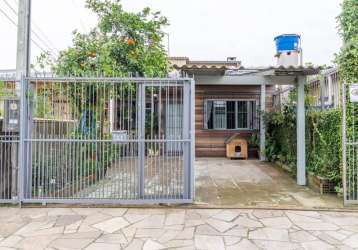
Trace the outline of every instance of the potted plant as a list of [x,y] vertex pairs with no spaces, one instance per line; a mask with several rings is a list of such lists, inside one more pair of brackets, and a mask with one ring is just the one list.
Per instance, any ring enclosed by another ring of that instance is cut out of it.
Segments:
[[258,132],[253,132],[251,135],[251,136],[248,141],[249,148],[248,151],[249,158],[258,158],[259,156],[259,137]]

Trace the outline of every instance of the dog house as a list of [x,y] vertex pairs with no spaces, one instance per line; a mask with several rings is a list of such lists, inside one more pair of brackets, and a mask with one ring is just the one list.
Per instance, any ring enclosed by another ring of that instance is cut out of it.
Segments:
[[247,140],[242,138],[239,133],[237,133],[227,139],[225,143],[226,145],[226,154],[227,158],[236,159],[247,159],[248,157],[248,145]]

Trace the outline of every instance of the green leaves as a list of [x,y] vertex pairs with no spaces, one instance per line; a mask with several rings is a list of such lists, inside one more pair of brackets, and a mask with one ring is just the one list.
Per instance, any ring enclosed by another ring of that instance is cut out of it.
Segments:
[[311,112],[307,117],[307,130],[308,134],[307,137],[308,143],[307,158],[307,168],[317,176],[329,178],[337,183],[341,181],[340,165],[341,163],[341,120],[342,114],[339,109],[334,109],[321,112]]
[[342,6],[342,11],[338,18],[339,28],[339,32],[343,40],[343,46],[340,52],[336,57],[336,62],[338,63],[340,71],[340,76],[348,82],[354,82],[358,81],[358,0],[344,0]]
[[166,52],[162,43],[163,35],[162,28],[168,24],[167,18],[161,16],[159,12],[151,13],[150,8],[145,8],[141,13],[132,13],[124,11],[119,1],[95,0],[86,0],[86,7],[96,13],[99,18],[97,26],[88,34],[82,34],[74,31],[73,45],[67,49],[61,52],[54,68],[58,75],[66,75],[71,74],[80,76],[83,75],[103,74],[120,76],[129,74],[142,76],[157,77],[166,75],[168,71],[168,64]]
[[284,164],[292,168],[291,174],[295,174],[296,164],[296,119],[295,108],[293,103],[288,103],[282,107],[282,112],[269,112],[264,114],[264,118],[267,130],[267,138],[266,155],[270,161],[277,161]]
[[339,24],[339,30],[340,34],[345,42],[347,42],[358,35],[358,1],[356,0],[344,0],[342,5],[342,10],[341,14],[337,17]]
[[338,63],[340,72],[340,76],[349,83],[358,81],[358,36],[357,37],[350,39],[341,49],[341,51],[338,56],[337,54],[336,61]]
[[[322,112],[310,112],[306,113],[306,161],[307,170],[317,176],[325,177],[335,181],[338,185],[341,181],[341,117],[342,115],[340,110],[329,110]],[[288,104],[284,105],[282,112],[270,112],[265,114],[265,121],[267,129],[267,141],[266,154],[269,160],[273,161],[277,161],[290,167],[292,175],[296,173],[296,116],[294,104]]]

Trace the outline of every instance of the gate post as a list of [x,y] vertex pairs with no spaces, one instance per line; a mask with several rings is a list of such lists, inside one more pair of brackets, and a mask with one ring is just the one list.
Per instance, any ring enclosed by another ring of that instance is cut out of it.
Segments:
[[190,199],[194,200],[195,198],[195,99],[195,80],[191,78],[190,85],[190,136],[191,140],[190,153],[190,189],[191,187],[190,194]]
[[142,199],[144,198],[144,178],[145,156],[145,104],[145,87],[144,83],[140,82],[139,84],[138,82],[137,98],[138,112],[138,145],[138,171],[139,175],[138,176],[139,180],[138,186],[139,190],[139,198]]
[[32,185],[31,146],[26,140],[31,136],[32,130],[32,103],[28,99],[27,95],[29,90],[29,81],[23,74],[21,77],[20,105],[20,121],[19,140],[18,163],[19,161],[18,182],[19,201],[20,205],[26,198],[30,198],[32,190]]
[[347,190],[346,185],[347,187],[346,180],[347,169],[346,154],[346,85],[344,81],[342,84],[342,154],[343,174],[343,189],[344,201],[344,205],[347,205]]
[[184,189],[183,191],[184,199],[189,199],[190,197],[191,190],[190,186],[191,178],[190,174],[191,162],[191,140],[190,142],[186,141],[191,138],[191,125],[190,127],[191,119],[191,112],[190,114],[191,106],[191,100],[190,95],[191,97],[190,81],[184,81],[183,84],[183,92],[184,90],[183,99],[183,135],[182,135],[184,140],[183,145],[183,154],[184,160],[183,158],[184,170]]
[[27,115],[25,101],[26,103],[26,81],[24,75],[21,75],[20,82],[20,120],[19,139],[18,164],[19,162],[18,179],[18,196],[20,207],[24,199],[26,186],[25,183],[25,173],[26,163],[25,144],[25,140],[24,136],[26,131],[25,118]]
[[265,161],[267,160],[265,152],[266,150],[266,130],[264,118],[264,114],[266,110],[266,83],[262,83],[261,85],[260,104],[260,161]]

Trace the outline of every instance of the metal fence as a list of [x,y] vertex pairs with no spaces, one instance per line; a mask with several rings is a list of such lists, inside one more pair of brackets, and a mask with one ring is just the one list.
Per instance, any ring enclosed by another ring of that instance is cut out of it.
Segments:
[[4,119],[7,115],[5,112],[5,107],[11,104],[11,101],[17,100],[16,85],[16,81],[14,77],[10,76],[0,76],[0,202],[17,202],[18,200],[18,163],[19,136],[18,132],[15,132],[10,129],[7,123],[4,123]]
[[73,78],[31,77],[23,80],[21,95],[21,122],[19,160],[20,158],[19,189],[18,195],[21,202],[92,203],[181,203],[192,202],[194,194],[193,164],[194,160],[194,83],[192,79],[182,78],[177,79],[119,78]]
[[[343,173],[344,195],[344,203],[348,205],[351,204],[358,204],[358,84],[354,85],[349,85],[343,84],[342,96],[343,116],[343,124],[342,128],[343,134]],[[352,99],[353,96],[357,96],[355,100]]]

